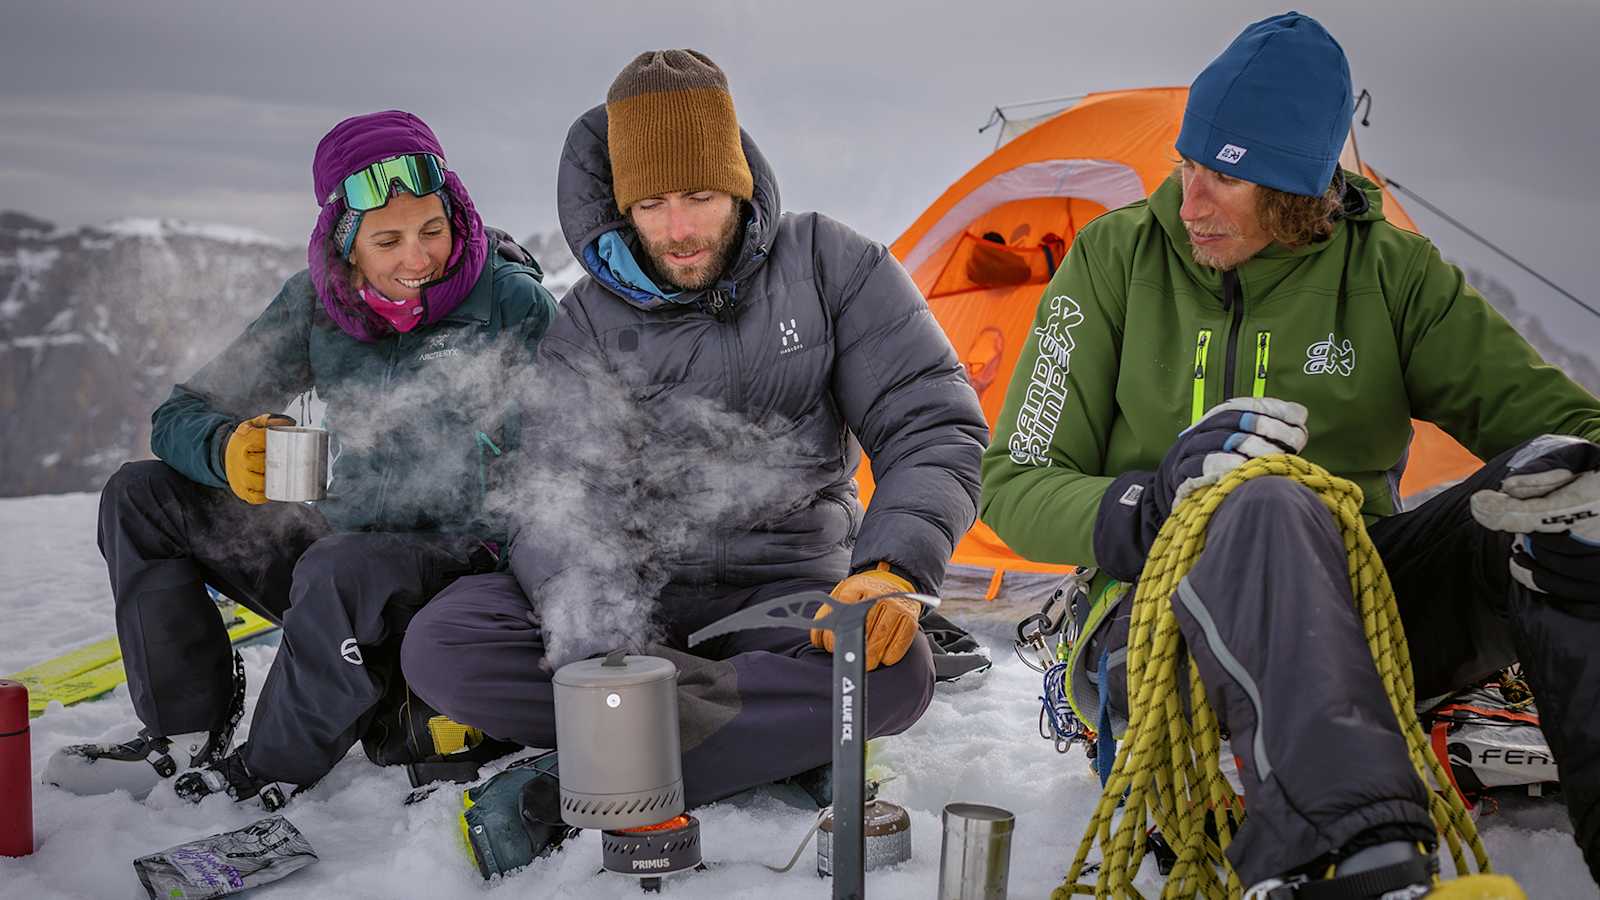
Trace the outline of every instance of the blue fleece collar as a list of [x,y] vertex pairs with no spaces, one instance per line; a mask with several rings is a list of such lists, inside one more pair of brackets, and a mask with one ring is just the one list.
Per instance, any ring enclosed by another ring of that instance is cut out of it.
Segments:
[[[669,305],[690,306],[698,301],[704,291],[667,291],[658,286],[638,262],[623,235],[625,229],[615,228],[600,235],[583,249],[583,264],[593,278],[637,307],[646,310],[655,310]],[[756,226],[756,217],[753,212],[745,220],[746,238]],[[720,285],[732,291],[730,277],[726,272]],[[758,249],[756,256],[764,255],[765,247]]]
[[682,291],[665,291],[655,283],[639,264],[619,229],[604,233],[584,251],[586,268],[605,285],[642,309],[653,310],[674,303],[684,303]]

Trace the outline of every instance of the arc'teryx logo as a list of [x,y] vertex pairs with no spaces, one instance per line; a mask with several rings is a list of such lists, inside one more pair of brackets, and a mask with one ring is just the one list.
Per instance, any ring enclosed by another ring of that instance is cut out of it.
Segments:
[[353,637],[344,639],[341,643],[340,648],[340,655],[347,662],[353,665],[362,666],[364,663],[363,658],[356,640]]
[[426,350],[419,357],[420,361],[430,361],[459,356],[462,352],[459,348],[450,346],[449,341],[443,336],[435,336],[429,339]]
[[781,319],[777,322],[780,332],[781,346],[780,355],[784,355],[803,348],[797,329],[796,319],[790,318],[786,323]]
[[1330,332],[1326,340],[1313,343],[1307,349],[1307,360],[1302,371],[1307,375],[1334,374],[1345,376],[1351,375],[1355,367],[1355,349],[1350,339],[1346,338],[1341,342],[1336,342],[1334,335]]

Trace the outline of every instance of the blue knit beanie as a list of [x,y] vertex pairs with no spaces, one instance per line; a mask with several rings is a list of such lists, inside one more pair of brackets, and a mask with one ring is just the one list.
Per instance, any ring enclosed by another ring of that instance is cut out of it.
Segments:
[[1252,23],[1193,81],[1176,147],[1181,155],[1207,168],[1257,184],[1298,195],[1320,196],[1328,189],[1349,130],[1354,104],[1348,63],[1342,48],[1316,20],[1294,11]]

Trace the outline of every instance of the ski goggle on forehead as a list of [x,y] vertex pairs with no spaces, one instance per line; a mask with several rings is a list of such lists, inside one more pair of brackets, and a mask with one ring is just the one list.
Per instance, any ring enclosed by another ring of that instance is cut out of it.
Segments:
[[348,209],[363,212],[382,207],[388,202],[392,185],[397,182],[412,195],[419,197],[434,193],[444,186],[444,167],[436,156],[424,153],[397,156],[376,162],[344,178],[330,195],[324,205],[343,198]]

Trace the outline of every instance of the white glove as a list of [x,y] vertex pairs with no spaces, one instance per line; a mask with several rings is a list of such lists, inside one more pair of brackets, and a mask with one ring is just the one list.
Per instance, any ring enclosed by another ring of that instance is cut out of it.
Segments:
[[1548,434],[1528,443],[1512,457],[1499,490],[1480,490],[1470,498],[1473,517],[1486,528],[1517,535],[1510,561],[1512,577],[1530,589],[1578,599],[1600,599],[1600,446],[1580,438]]
[[1198,422],[1182,433],[1164,462],[1160,475],[1178,482],[1173,490],[1172,508],[1194,490],[1217,482],[1230,471],[1250,459],[1275,454],[1298,454],[1308,441],[1307,421],[1308,413],[1304,405],[1274,398],[1234,398],[1212,407]]

